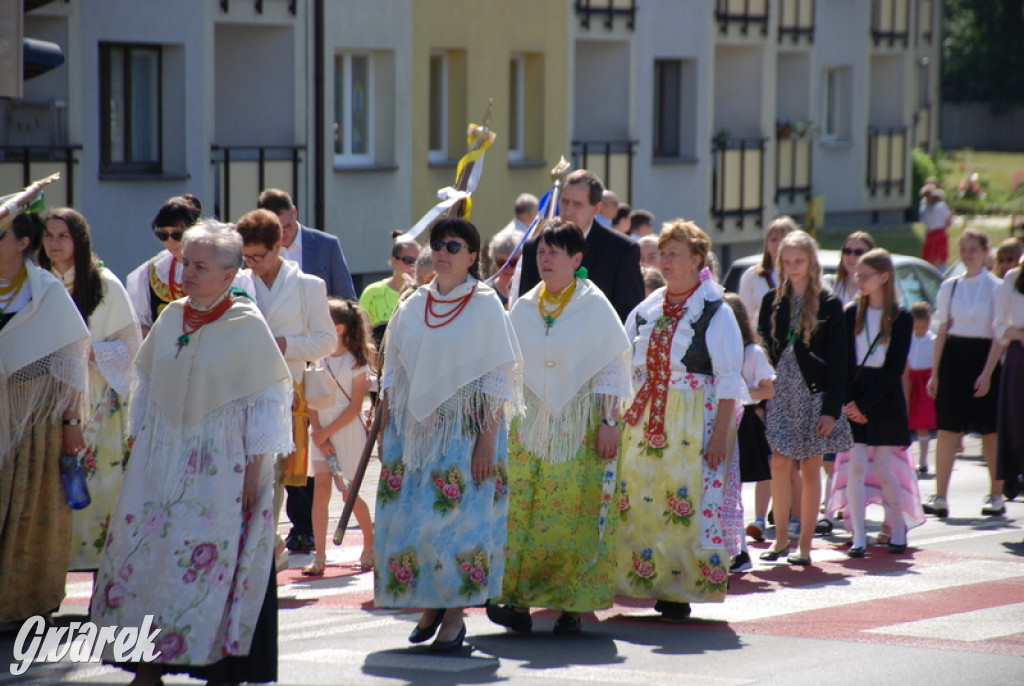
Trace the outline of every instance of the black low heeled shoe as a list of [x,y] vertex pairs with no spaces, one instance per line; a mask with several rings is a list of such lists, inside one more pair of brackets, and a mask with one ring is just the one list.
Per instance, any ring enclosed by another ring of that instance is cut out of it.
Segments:
[[456,638],[449,641],[445,641],[435,640],[430,646],[430,651],[436,653],[448,653],[456,651],[462,647],[467,631],[465,623],[463,622],[461,629]]
[[887,546],[889,554],[901,554],[905,552],[907,548],[907,543],[898,544],[889,542]]
[[580,633],[582,629],[582,620],[581,616],[567,613],[562,613],[557,619],[553,626],[553,633],[560,635],[573,634]]
[[760,554],[759,559],[766,561],[776,561],[788,555],[789,551],[789,544],[784,549],[778,550],[770,549]]
[[518,633],[530,633],[532,630],[532,618],[529,612],[518,612],[508,605],[499,605],[487,603],[486,608],[486,613],[488,618],[493,622]]
[[417,625],[410,634],[409,639],[410,643],[422,643],[432,638],[441,624],[445,613],[445,609],[437,609],[434,620],[426,627],[421,627]]

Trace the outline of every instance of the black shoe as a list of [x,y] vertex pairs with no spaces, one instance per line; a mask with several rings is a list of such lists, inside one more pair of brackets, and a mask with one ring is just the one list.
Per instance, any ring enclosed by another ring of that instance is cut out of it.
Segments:
[[687,620],[691,614],[691,609],[690,604],[685,602],[659,601],[662,620],[670,622],[682,622]]
[[733,558],[729,571],[732,573],[739,573],[749,571],[754,568],[753,567],[748,551],[742,551]]
[[847,552],[847,556],[851,558],[861,558],[865,557],[865,546],[855,546],[850,548]]
[[300,534],[294,532],[289,534],[286,539],[285,544],[288,550],[295,553],[306,553],[314,551],[316,547],[315,539],[312,535]]
[[553,633],[562,635],[580,633],[582,628],[582,620],[580,616],[562,612],[554,624],[553,629]]
[[1003,495],[1006,500],[1014,500],[1020,493],[1024,484],[1024,481],[1020,475],[1005,479],[1003,485]]
[[887,547],[890,554],[901,554],[905,552],[907,548],[907,543],[897,544],[890,542]]
[[486,614],[491,621],[519,633],[530,633],[532,630],[532,618],[528,612],[521,612],[515,611],[510,605],[499,605],[487,603],[486,608]]
[[435,640],[430,647],[430,652],[441,653],[448,653],[456,651],[462,647],[466,634],[466,626],[464,621],[462,627],[456,638],[449,641],[445,641]]
[[429,626],[423,628],[416,625],[408,638],[411,643],[421,643],[426,641],[433,637],[441,623],[445,613],[444,608],[436,610],[436,616]]
[[815,533],[824,535],[831,534],[833,530],[833,524],[831,520],[827,518],[823,518],[817,522],[815,526]]
[[787,556],[789,551],[789,547],[787,544],[787,547],[781,550],[770,549],[760,554],[760,560],[769,561],[773,562],[778,560],[779,558]]

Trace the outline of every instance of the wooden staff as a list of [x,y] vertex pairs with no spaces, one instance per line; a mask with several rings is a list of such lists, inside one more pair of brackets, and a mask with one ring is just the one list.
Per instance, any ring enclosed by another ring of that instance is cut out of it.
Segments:
[[[381,430],[382,414],[378,405],[375,411],[353,480],[349,486],[348,495],[333,538],[335,545],[341,545],[350,520],[355,501],[364,478],[372,452]],[[473,149],[477,148],[491,133],[489,129],[493,99],[489,99],[483,125],[471,128],[471,133],[475,138]],[[475,162],[468,162],[456,181],[456,190],[465,191]],[[446,213],[447,217],[459,217],[462,213],[463,200],[452,204]],[[382,346],[379,358],[379,368],[383,368],[384,350]]]

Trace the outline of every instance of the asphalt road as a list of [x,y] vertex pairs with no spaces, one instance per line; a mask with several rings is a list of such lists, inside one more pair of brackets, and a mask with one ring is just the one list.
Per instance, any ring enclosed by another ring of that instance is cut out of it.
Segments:
[[[987,473],[980,457],[961,457],[953,474],[949,519],[932,518],[909,534],[910,547],[904,555],[890,555],[884,547],[870,546],[866,558],[854,561],[844,556],[846,533],[816,539],[813,567],[805,568],[761,562],[755,558],[770,542],[751,546],[755,570],[733,577],[726,603],[694,606],[694,617],[682,624],[662,624],[649,602],[618,598],[615,607],[585,618],[584,634],[558,638],[549,632],[557,613],[535,610],[532,635],[512,635],[489,622],[480,609],[468,614],[468,645],[455,656],[435,656],[406,642],[417,613],[372,609],[372,575],[355,569],[362,541],[357,529],[350,530],[343,547],[328,550],[328,575],[313,581],[298,571],[312,556],[292,555],[291,569],[279,575],[280,683],[287,684],[615,684],[835,684],[1020,685],[1024,679],[1024,497],[1009,503],[1006,517],[981,517],[981,499],[987,488]],[[132,675],[113,668],[67,662],[33,665],[23,678],[0,672],[0,684],[127,684]],[[85,620],[91,576],[69,573],[68,596],[56,618],[58,625]],[[869,543],[881,522],[881,508],[869,508]],[[0,662],[11,659],[14,638],[0,636]],[[377,472],[372,469],[362,493],[372,504]],[[933,492],[933,479],[928,475],[919,481],[923,497]],[[980,453],[977,440],[966,440],[967,455]],[[165,684],[198,683],[182,677],[166,677]],[[341,500],[335,496],[331,513],[340,514]],[[745,493],[750,512],[753,490]]]

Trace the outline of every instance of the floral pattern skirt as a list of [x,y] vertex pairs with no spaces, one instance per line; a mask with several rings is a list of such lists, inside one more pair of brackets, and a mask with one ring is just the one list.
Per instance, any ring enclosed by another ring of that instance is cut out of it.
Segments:
[[[704,469],[704,449],[708,408],[713,386],[678,389],[670,387],[667,399],[665,429],[666,443],[663,448],[653,448],[644,437],[648,410],[636,426],[624,425],[620,451],[620,493],[616,506],[620,518],[614,591],[621,595],[678,602],[721,602],[725,600],[730,559],[725,549],[723,536],[707,530],[704,521],[712,521],[724,498],[725,484],[721,478],[709,479]],[[707,543],[709,536],[722,542],[713,548]],[[728,474],[728,461],[719,469]]]
[[445,608],[479,605],[500,595],[504,568],[504,551],[508,505],[507,430],[500,429],[496,439],[494,475],[479,485],[472,478],[471,461],[477,434],[459,434],[436,457],[432,464],[420,470],[408,470],[402,459],[402,442],[392,421],[386,426],[382,442],[382,468],[377,492],[375,534],[375,606],[380,607],[405,608]]
[[83,428],[88,450],[79,458],[86,477],[91,500],[89,507],[72,512],[72,537],[68,570],[94,570],[98,568],[106,537],[111,513],[116,502],[129,453],[126,437],[127,419],[127,405],[108,384],[94,365],[90,365],[91,419]]
[[58,462],[62,446],[62,432],[60,423],[38,423],[28,427],[22,439],[4,458],[5,464],[0,473],[0,594],[0,622],[15,622],[58,609],[64,598],[71,516],[71,511],[65,501],[59,479]]
[[586,437],[574,457],[557,465],[535,457],[516,441],[518,421],[513,424],[509,452],[509,527],[502,601],[519,606],[540,606],[571,612],[585,612],[611,607],[613,600],[614,561],[613,556],[618,516],[610,506],[617,498],[616,462],[602,459],[596,452],[596,411]]

